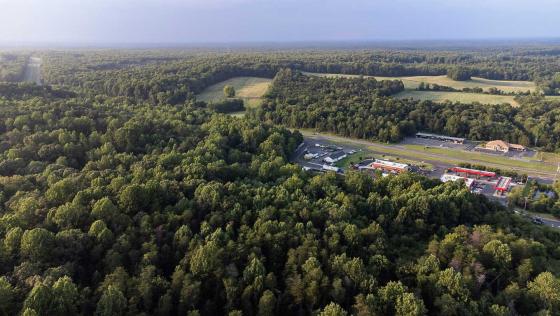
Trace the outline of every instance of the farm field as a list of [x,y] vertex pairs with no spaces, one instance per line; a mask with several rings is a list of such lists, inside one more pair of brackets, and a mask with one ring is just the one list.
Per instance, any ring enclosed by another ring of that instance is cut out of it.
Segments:
[[[416,90],[421,82],[452,87],[456,89],[470,88],[479,87],[485,90],[494,87],[506,92],[520,92],[533,91],[537,88],[533,82],[527,81],[515,81],[493,80],[475,77],[467,81],[455,81],[444,75],[440,76],[419,76],[397,77],[367,76],[363,77],[373,77],[379,80],[402,80],[406,90],[394,96],[402,99],[409,98],[421,100],[430,100],[436,102],[443,102],[445,101],[469,103],[478,102],[482,104],[502,104],[507,103],[515,107],[520,105],[514,100],[514,96],[456,92],[434,91],[418,91]],[[360,75],[355,75],[324,73],[311,73],[307,72],[306,74],[324,77],[338,77],[353,78],[360,77]]]
[[[406,89],[416,89],[421,82],[432,84],[436,84],[456,88],[454,89],[473,88],[477,87],[485,89],[485,91],[493,87],[497,88],[505,92],[520,92],[533,91],[536,89],[536,85],[532,82],[528,81],[516,81],[494,80],[474,77],[470,80],[464,81],[455,81],[442,74],[441,76],[418,76],[396,77],[391,77],[373,76],[378,80],[402,80]],[[306,74],[327,77],[361,77],[358,75],[334,74],[316,73],[308,73]],[[367,78],[371,76],[363,76]]]
[[520,105],[515,101],[513,96],[482,94],[471,93],[455,92],[427,91],[406,90],[394,96],[401,99],[411,98],[421,100],[430,100],[436,102],[443,102],[447,100],[454,102],[470,103],[477,102],[484,104],[499,104],[508,103],[512,106],[516,107]]
[[226,99],[225,98],[223,92],[224,86],[229,85],[233,86],[236,92],[236,98],[243,99],[246,107],[250,108],[259,106],[261,101],[261,97],[265,94],[272,80],[271,79],[255,77],[235,77],[213,85],[204,90],[201,94],[197,95],[197,100],[208,102],[214,102]]

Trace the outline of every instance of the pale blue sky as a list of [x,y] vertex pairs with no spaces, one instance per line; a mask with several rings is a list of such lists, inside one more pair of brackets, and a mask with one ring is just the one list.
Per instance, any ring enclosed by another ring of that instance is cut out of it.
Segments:
[[0,42],[115,43],[187,43],[191,42],[288,41],[308,41],[440,39],[455,39],[560,37],[560,0],[341,0],[4,0],[0,0]]

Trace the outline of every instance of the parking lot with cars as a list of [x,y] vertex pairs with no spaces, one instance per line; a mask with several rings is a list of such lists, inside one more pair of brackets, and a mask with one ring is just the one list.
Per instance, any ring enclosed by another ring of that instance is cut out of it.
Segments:
[[361,149],[351,146],[347,146],[336,144],[323,140],[312,139],[306,138],[302,144],[298,148],[294,156],[294,161],[307,170],[324,171],[335,171],[341,173],[345,171],[338,166],[340,161],[348,157],[362,152]]

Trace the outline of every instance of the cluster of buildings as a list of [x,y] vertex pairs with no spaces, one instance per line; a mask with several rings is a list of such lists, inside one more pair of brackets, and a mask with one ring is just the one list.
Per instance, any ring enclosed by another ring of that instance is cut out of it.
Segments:
[[440,179],[442,182],[455,181],[459,180],[464,181],[466,186],[472,191],[478,193],[482,193],[483,188],[486,186],[490,186],[494,191],[496,196],[502,196],[509,190],[512,184],[512,178],[510,177],[498,176],[495,172],[459,167],[450,168],[448,173],[443,174]]
[[[511,151],[519,152],[523,152],[527,150],[525,146],[517,144],[513,144],[502,140],[494,140],[488,142],[481,147],[484,149],[499,152],[507,153]],[[441,135],[420,132],[416,134],[416,138],[421,138],[453,143],[456,144],[465,144],[465,139],[463,138],[453,137]]]
[[[440,177],[441,182],[456,181],[463,181],[468,189],[472,192],[498,196],[503,196],[510,188],[513,184],[512,178],[508,177],[498,176],[495,172],[461,167],[457,166],[449,169]],[[315,146],[321,148],[311,152],[307,151],[303,158],[313,165],[317,165],[317,167],[309,166],[303,168],[323,171],[334,171],[341,174],[344,170],[334,165],[357,151],[354,150],[346,151],[341,147],[333,145],[327,145],[316,143]],[[403,163],[380,159],[375,159],[371,158],[363,161],[353,166],[354,169],[365,171],[381,171],[384,177],[390,174],[398,174],[412,171],[416,171],[416,167]],[[498,152],[507,153],[512,151],[519,152],[523,152],[527,150],[524,146],[516,144],[511,144],[502,140],[494,140],[477,147],[481,149]],[[416,133],[416,138],[428,139],[441,142],[445,142],[462,145],[467,141],[463,138],[446,136],[428,133]]]

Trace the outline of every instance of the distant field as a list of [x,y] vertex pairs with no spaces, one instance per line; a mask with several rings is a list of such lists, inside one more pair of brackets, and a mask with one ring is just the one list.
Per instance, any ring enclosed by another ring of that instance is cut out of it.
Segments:
[[[455,92],[427,91],[418,91],[416,90],[421,82],[452,87],[456,89],[471,88],[478,87],[487,90],[492,87],[494,87],[506,92],[520,92],[533,91],[537,88],[534,83],[529,81],[514,81],[492,80],[475,77],[467,81],[455,81],[444,75],[442,76],[419,76],[397,77],[391,77],[373,76],[378,80],[402,80],[406,90],[396,95],[397,98],[409,98],[421,100],[430,100],[436,102],[440,102],[447,101],[469,103],[478,102],[482,104],[499,104],[508,103],[513,106],[519,106],[512,96],[497,95]],[[361,77],[358,75],[334,74],[317,73],[308,73],[306,74],[324,77],[343,77],[350,78]],[[363,76],[367,78],[372,76]]]
[[409,98],[421,100],[430,100],[436,102],[442,102],[448,100],[454,102],[470,103],[477,102],[484,104],[499,104],[508,103],[515,107],[520,105],[515,101],[513,96],[494,95],[486,94],[467,93],[459,92],[444,92],[426,91],[406,90],[394,96],[402,99]]
[[246,108],[260,106],[261,98],[266,92],[271,83],[272,79],[253,77],[235,77],[211,86],[204,90],[201,94],[197,95],[197,100],[208,102],[213,102],[220,101],[225,99],[223,92],[224,86],[229,85],[233,86],[236,92],[236,98],[240,98],[244,100]]
[[[493,80],[475,77],[467,81],[455,81],[444,75],[440,76],[417,76],[395,77],[388,77],[374,76],[378,80],[402,80],[406,89],[416,89],[421,82],[452,87],[456,89],[471,88],[479,87],[485,90],[494,87],[506,92],[520,92],[533,91],[536,89],[536,85],[532,82],[528,81],[515,81]],[[333,74],[314,73],[308,73],[306,74],[328,77],[359,77],[359,75]]]

